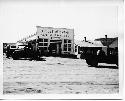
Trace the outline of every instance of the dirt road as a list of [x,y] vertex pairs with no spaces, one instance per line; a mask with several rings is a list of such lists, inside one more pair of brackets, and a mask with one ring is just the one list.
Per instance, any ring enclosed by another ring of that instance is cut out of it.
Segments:
[[119,82],[118,75],[119,77],[118,69],[114,68],[113,69],[111,65],[104,66],[94,67],[88,67],[85,60],[78,59],[74,59],[55,57],[44,57],[46,61],[36,61],[22,60],[18,60],[8,59],[4,57],[3,62],[4,81],[3,86],[4,90],[3,93],[6,94],[24,94],[29,93],[29,94],[33,93],[52,94],[114,94],[119,92]]

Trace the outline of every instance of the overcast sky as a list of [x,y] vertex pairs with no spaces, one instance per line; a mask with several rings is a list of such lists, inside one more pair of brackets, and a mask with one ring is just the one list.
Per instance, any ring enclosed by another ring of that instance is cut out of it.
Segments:
[[15,42],[29,35],[36,33],[36,26],[62,28],[69,28],[74,29],[75,39],[78,40],[83,40],[85,36],[86,36],[88,40],[93,40],[96,38],[104,37],[107,33],[108,37],[116,37],[124,34],[123,33],[120,29],[119,31],[118,28],[120,28],[120,23],[122,20],[119,16],[119,6],[116,4],[119,4],[118,0],[114,1],[116,0],[109,0],[111,1],[109,2],[106,0],[99,2],[99,0],[95,0],[92,2],[91,0],[85,1],[87,0],[75,0],[67,0],[69,1],[63,0],[52,0],[51,2],[46,0],[36,0],[38,1],[32,0],[24,0],[26,1],[20,0],[16,0],[18,1],[12,0],[1,0],[0,3],[0,28],[1,40],[4,42]]

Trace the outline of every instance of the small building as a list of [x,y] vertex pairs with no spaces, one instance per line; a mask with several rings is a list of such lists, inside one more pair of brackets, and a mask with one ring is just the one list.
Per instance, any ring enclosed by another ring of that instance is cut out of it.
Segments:
[[104,38],[95,39],[95,41],[99,41],[104,45],[102,46],[106,46],[107,47],[102,50],[104,50],[106,54],[111,54],[111,52],[116,51],[114,52],[118,52],[118,37],[112,38],[107,38],[107,36]]
[[[77,55],[77,58],[80,58],[81,54],[84,55],[86,55],[84,54],[88,51],[87,50],[91,48],[100,49],[104,48],[106,46],[104,46],[99,42],[92,41],[94,42],[85,40],[81,41],[76,41],[75,39],[75,55]],[[84,56],[81,57],[84,58]]]

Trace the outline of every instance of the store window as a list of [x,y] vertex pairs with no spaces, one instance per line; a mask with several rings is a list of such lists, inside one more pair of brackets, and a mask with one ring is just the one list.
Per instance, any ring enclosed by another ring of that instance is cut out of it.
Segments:
[[39,39],[39,42],[43,42],[43,39]]
[[64,47],[64,51],[67,51],[67,48]]
[[68,44],[68,47],[71,47],[71,44]]
[[67,43],[67,41],[68,40],[64,39],[64,43]]
[[71,40],[68,40],[68,43],[71,43]]
[[68,51],[71,51],[71,48],[68,48]]
[[44,43],[44,46],[48,46],[48,43]]
[[48,39],[44,39],[44,42],[48,42]]
[[64,44],[64,47],[67,48],[67,44]]
[[71,50],[71,40],[64,39],[64,51],[70,52]]
[[37,44],[40,46],[44,46],[44,44],[42,43]]
[[[39,45],[38,43],[39,47],[49,47],[48,46],[48,39],[39,39]],[[44,49],[45,48],[43,48],[43,49]]]

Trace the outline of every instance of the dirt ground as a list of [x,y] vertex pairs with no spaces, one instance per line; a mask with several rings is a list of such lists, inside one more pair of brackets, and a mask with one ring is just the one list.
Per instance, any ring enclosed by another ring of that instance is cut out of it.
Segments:
[[45,58],[45,61],[41,61],[17,60],[13,60],[12,58],[8,59],[4,56],[3,61],[3,72],[4,76],[3,81],[3,93],[6,94],[32,94],[36,93],[47,94],[115,94],[119,92],[119,75],[118,68],[115,68],[115,66],[104,64],[100,64],[100,66],[96,67],[89,67],[86,62],[85,60],[78,59],[74,59],[55,57],[42,57]]

